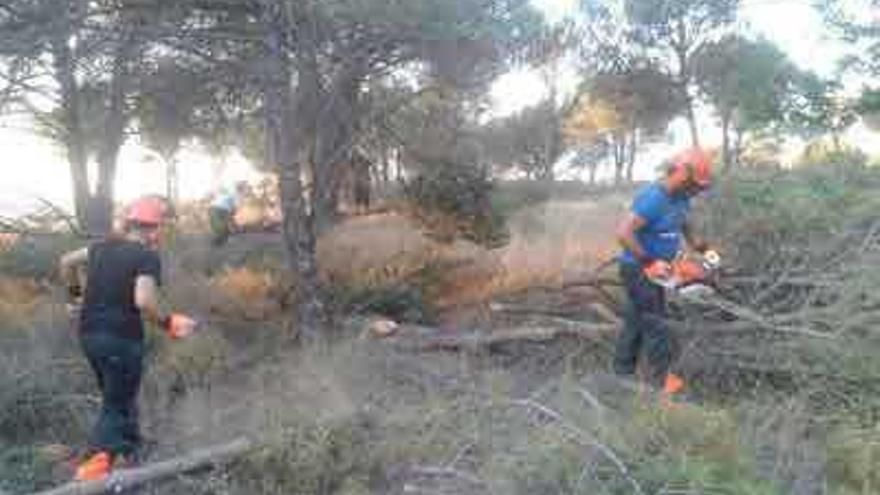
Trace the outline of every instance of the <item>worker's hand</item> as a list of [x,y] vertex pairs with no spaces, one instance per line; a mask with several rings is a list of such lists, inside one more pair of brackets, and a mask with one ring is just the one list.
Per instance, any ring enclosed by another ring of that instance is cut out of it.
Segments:
[[173,313],[162,320],[162,326],[169,337],[175,340],[187,338],[195,332],[198,322],[195,320],[185,315],[177,313]]
[[670,278],[673,273],[673,267],[669,262],[662,260],[655,260],[645,264],[643,267],[643,273],[647,278],[655,280],[661,280]]

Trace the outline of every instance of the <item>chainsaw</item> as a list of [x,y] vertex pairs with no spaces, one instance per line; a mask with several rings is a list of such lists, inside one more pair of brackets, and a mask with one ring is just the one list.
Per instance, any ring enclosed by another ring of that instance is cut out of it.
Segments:
[[722,263],[721,257],[717,251],[708,250],[702,253],[682,252],[671,262],[663,261],[654,261],[644,268],[644,273],[651,282],[664,288],[677,295],[687,297],[709,295],[714,293],[714,281]]

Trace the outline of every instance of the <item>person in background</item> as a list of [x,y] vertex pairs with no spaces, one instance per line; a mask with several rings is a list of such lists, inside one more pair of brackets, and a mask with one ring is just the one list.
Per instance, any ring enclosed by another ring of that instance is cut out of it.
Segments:
[[107,476],[115,464],[135,456],[141,443],[136,402],[141,382],[144,354],[144,320],[158,325],[173,338],[183,338],[194,332],[196,323],[180,314],[164,314],[160,311],[158,291],[161,282],[159,249],[160,229],[166,211],[163,202],[154,198],[142,198],[129,206],[118,230],[84,248],[65,254],[60,261],[60,273],[72,300],[81,299],[78,330],[81,347],[95,375],[102,397],[101,411],[82,461],[76,469],[75,479],[79,481],[101,479]]
[[236,230],[235,221],[235,215],[242,197],[247,193],[248,187],[247,182],[241,181],[236,184],[235,193],[226,188],[222,188],[215,196],[209,207],[209,219],[212,236],[211,242],[213,246],[218,247],[223,245],[227,242],[230,235]]
[[671,271],[671,264],[685,246],[703,253],[707,248],[707,244],[694,236],[688,222],[692,198],[709,188],[712,182],[712,161],[708,154],[699,149],[690,149],[674,157],[664,179],[649,185],[639,191],[628,214],[617,229],[617,238],[623,250],[619,258],[620,275],[625,287],[628,300],[624,328],[618,339],[614,361],[615,372],[623,377],[635,375],[639,353],[644,350],[647,356],[650,381],[670,395],[679,391],[685,386],[681,378],[669,372],[672,358],[670,333],[666,323],[666,306],[664,289],[650,280]]

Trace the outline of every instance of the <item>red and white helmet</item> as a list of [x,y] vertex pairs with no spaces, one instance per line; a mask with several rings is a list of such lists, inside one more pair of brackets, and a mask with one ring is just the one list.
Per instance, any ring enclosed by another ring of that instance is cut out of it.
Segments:
[[125,217],[127,224],[133,224],[154,227],[159,227],[163,223],[166,213],[166,206],[163,200],[157,197],[145,197],[134,201],[127,207],[127,211]]
[[673,158],[672,162],[671,175],[680,177],[683,182],[690,180],[702,189],[706,189],[711,186],[713,177],[712,162],[711,156],[706,152],[699,148],[692,148],[677,155]]

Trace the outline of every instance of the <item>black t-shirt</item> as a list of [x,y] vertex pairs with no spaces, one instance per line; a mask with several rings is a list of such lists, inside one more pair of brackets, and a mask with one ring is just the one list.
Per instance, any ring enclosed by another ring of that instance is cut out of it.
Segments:
[[134,288],[137,277],[143,275],[153,276],[160,284],[160,258],[156,252],[139,243],[126,240],[104,240],[91,245],[88,250],[88,275],[81,319],[81,329],[82,333],[97,332],[105,332],[124,337],[136,339],[143,339],[143,326],[140,313],[134,302]]

